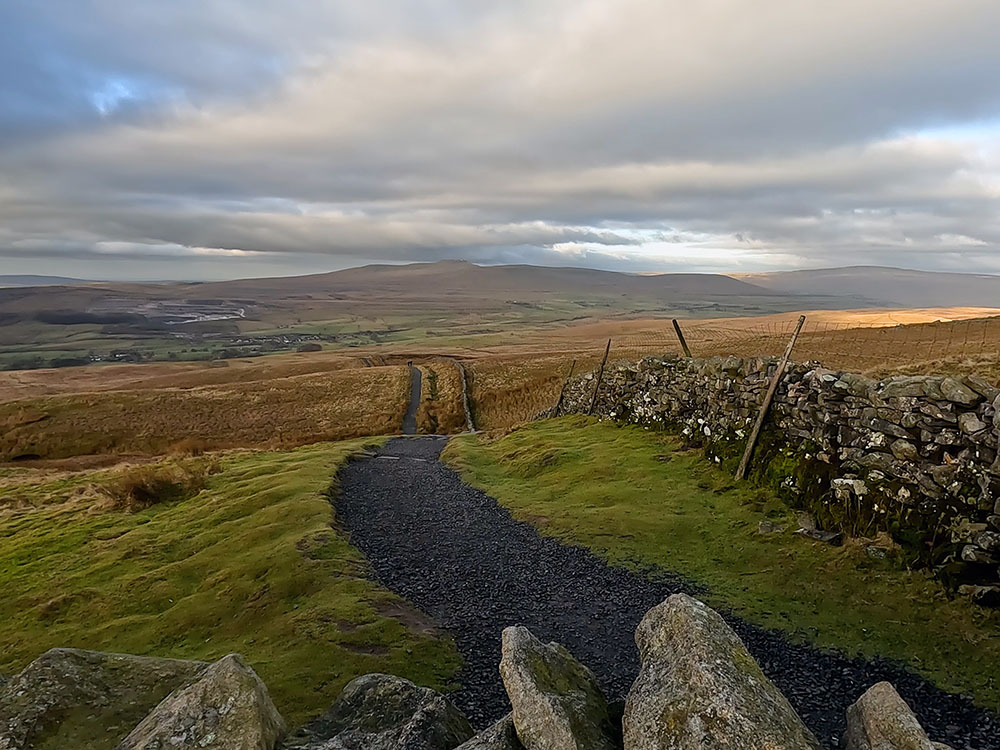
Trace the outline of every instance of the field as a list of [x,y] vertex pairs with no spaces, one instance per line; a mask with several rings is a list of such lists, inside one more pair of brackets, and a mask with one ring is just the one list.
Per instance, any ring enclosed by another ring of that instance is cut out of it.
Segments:
[[341,369],[322,374],[300,375],[192,388],[147,388],[139,390],[105,391],[27,399],[0,404],[0,460],[60,459],[86,455],[161,454],[194,446],[201,450],[240,447],[283,447],[362,436],[398,432],[405,409],[409,375],[405,365],[357,369]]
[[[880,655],[905,664],[945,688],[965,692],[981,705],[1000,710],[1000,684],[994,676],[1000,664],[1000,614],[947,599],[939,585],[922,574],[905,572],[894,561],[868,558],[861,540],[837,548],[797,537],[791,511],[770,493],[744,485],[739,486],[695,451],[682,451],[673,437],[575,416],[526,425],[500,438],[469,436],[451,441],[444,458],[459,470],[465,480],[495,496],[514,516],[569,544],[586,546],[612,563],[642,568],[657,567],[673,571],[705,589],[703,598],[759,624],[786,631],[797,640],[854,654]],[[758,521],[767,518],[785,524],[786,532],[762,537],[757,534]]]
[[192,496],[130,509],[120,507],[103,491],[128,481],[135,468],[59,473],[7,468],[0,474],[0,584],[8,594],[0,599],[0,673],[12,674],[48,648],[66,646],[139,654],[212,660],[234,651],[243,654],[264,679],[281,713],[294,724],[325,709],[347,681],[360,674],[385,670],[426,684],[446,688],[459,662],[451,644],[430,631],[418,615],[367,577],[363,558],[332,525],[331,507],[325,496],[338,464],[367,441],[318,444],[281,453],[240,451],[207,458],[170,459],[154,466],[160,471],[184,469],[206,485]]
[[422,399],[417,412],[418,431],[427,434],[450,434],[465,431],[465,417],[462,399],[462,381],[460,371],[455,361],[447,359],[432,359],[419,365],[422,375]]
[[[211,362],[120,364],[0,372],[0,461],[35,456],[54,459],[85,455],[158,455],[186,442],[209,448],[293,445],[398,431],[404,410],[407,388],[405,362],[412,359],[422,368],[425,386],[419,416],[420,431],[450,433],[464,430],[460,380],[454,359],[463,362],[468,373],[471,403],[477,429],[507,429],[553,407],[574,360],[577,374],[597,368],[610,338],[609,362],[682,353],[669,320],[624,318],[595,322],[528,326],[517,332],[468,334],[331,351],[282,354]],[[996,382],[1000,374],[1000,311],[982,307],[908,310],[810,311],[792,357],[879,376],[896,373],[976,373]],[[680,321],[694,355],[776,356],[784,349],[799,314]]]

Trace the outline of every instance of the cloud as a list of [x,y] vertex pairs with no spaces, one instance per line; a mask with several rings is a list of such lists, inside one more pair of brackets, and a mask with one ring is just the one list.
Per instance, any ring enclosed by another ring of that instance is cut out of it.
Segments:
[[0,104],[0,256],[40,271],[55,262],[85,265],[123,247],[122,273],[145,277],[143,261],[174,254],[192,262],[208,257],[227,275],[243,275],[250,261],[319,269],[370,260],[398,261],[461,257],[484,262],[586,263],[614,268],[743,270],[866,262],[907,266],[1000,270],[1000,149],[1000,52],[991,33],[1000,23],[1000,6],[988,0],[844,2],[819,6],[786,0],[697,3],[594,0],[494,4],[437,0],[367,4],[297,0],[283,5],[229,0],[115,3],[58,1],[58,14],[13,4],[0,12]]

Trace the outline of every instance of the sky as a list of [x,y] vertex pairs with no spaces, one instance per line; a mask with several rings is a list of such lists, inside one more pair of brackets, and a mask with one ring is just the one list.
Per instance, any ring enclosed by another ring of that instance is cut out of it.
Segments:
[[865,264],[1000,274],[1000,5],[994,0],[694,0],[284,0],[281,4],[262,0],[5,0],[0,5],[0,274],[29,273],[100,279],[214,279],[319,272],[370,263],[466,259],[474,262],[585,266],[624,271],[750,272]]

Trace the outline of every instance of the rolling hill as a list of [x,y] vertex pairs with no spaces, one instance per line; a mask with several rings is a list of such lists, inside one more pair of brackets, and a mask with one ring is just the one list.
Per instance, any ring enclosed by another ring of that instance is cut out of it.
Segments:
[[1000,276],[976,274],[933,272],[874,266],[847,267],[770,273],[733,275],[738,279],[780,294],[841,297],[846,304],[853,302],[855,307],[932,307],[971,306],[994,307],[1000,306]]

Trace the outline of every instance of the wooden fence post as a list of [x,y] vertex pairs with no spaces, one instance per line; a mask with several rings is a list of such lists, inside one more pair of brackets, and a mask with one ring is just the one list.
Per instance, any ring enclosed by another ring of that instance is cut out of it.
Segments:
[[774,395],[783,375],[794,345],[806,319],[805,315],[801,315],[775,372],[760,408],[755,424],[748,438],[744,452],[735,474],[735,480],[741,480],[745,478],[751,456]]
[[566,390],[575,370],[577,359],[572,360],[571,367],[562,387],[559,396],[554,412],[554,416],[560,416],[565,393]]
[[591,402],[588,411],[588,415],[592,415],[595,408],[599,390],[603,376],[611,345],[611,339],[609,338],[599,370]]
[[692,355],[677,319],[672,319],[672,324],[681,346],[684,353],[688,358],[692,358]]

